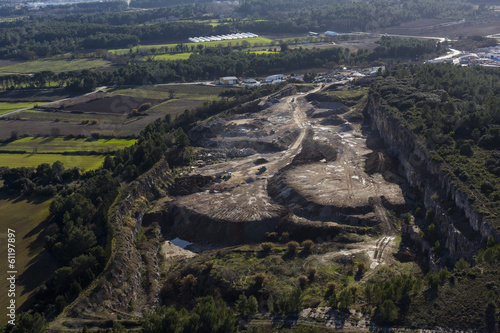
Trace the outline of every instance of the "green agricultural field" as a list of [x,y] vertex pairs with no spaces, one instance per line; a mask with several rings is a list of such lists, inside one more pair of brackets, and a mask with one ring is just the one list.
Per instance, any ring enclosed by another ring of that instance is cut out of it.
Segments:
[[164,54],[158,54],[144,57],[143,60],[147,61],[150,57],[154,60],[161,61],[182,60],[186,60],[190,57],[192,53],[190,52],[186,52],[188,53],[176,53],[172,54],[168,53]]
[[280,53],[278,52],[264,50],[261,50],[259,51],[250,51],[250,53],[261,54],[271,54]]
[[30,73],[44,71],[52,71],[56,73],[77,70],[97,68],[110,67],[111,63],[108,61],[101,59],[90,59],[86,58],[82,59],[70,59],[48,60],[17,61],[0,66],[0,75],[3,73]]
[[[263,46],[272,44],[273,40],[267,38],[261,37],[254,37],[256,38],[239,39],[233,40],[215,41],[199,43],[192,43],[188,42],[183,44],[192,47],[196,47],[197,45],[201,45],[205,47],[230,46],[234,46],[241,45],[243,41],[247,41],[251,46]],[[153,45],[147,45],[137,46],[133,48],[133,51],[149,50],[154,48],[158,49],[166,47],[171,48],[175,47],[179,44],[157,44]],[[112,49],[108,51],[114,54],[121,55],[129,53],[130,49]]]
[[[0,251],[0,259],[3,264],[3,277],[6,270],[7,254],[7,249],[5,240],[8,228],[15,230],[16,262],[15,270],[17,271],[16,288],[16,308],[19,309],[29,298],[36,288],[45,282],[53,273],[58,266],[52,257],[44,248],[44,239],[40,234],[44,230],[48,223],[45,219],[49,216],[49,207],[52,199],[40,198],[16,198],[8,197],[4,194],[0,194],[0,220],[2,251]],[[0,282],[0,289],[6,292],[0,293],[0,303],[4,308],[9,301],[7,293],[8,287],[7,280],[2,278]],[[0,324],[6,324],[7,318],[4,314],[0,319]]]
[[21,109],[32,107],[40,103],[28,102],[0,102],[0,115],[13,111]]
[[36,149],[38,153],[60,153],[65,152],[88,151],[110,152],[133,145],[138,140],[116,139],[101,139],[97,140],[85,139],[75,139],[35,137],[28,137],[4,144],[0,144],[0,150],[5,151],[24,151],[31,152]]
[[84,170],[98,169],[104,160],[104,156],[102,155],[79,156],[56,154],[24,154],[0,153],[0,166],[4,166],[12,168],[17,167],[35,167],[43,163],[53,164],[56,160],[62,162],[66,168],[70,168],[77,167]]

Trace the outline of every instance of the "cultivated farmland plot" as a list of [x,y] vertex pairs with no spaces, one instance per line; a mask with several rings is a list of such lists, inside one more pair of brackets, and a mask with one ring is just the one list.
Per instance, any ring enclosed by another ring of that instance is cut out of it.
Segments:
[[[187,109],[194,109],[207,101],[214,101],[223,98],[219,95],[228,89],[227,87],[206,85],[183,85],[167,84],[169,85],[141,86],[130,88],[114,88],[107,91],[69,99],[64,101],[10,115],[0,120],[0,140],[8,139],[13,131],[17,131],[18,136],[24,135],[35,136],[39,135],[46,136],[57,134],[56,136],[81,135],[89,137],[94,133],[104,136],[126,137],[136,135],[149,123],[168,114],[176,115],[183,112]],[[138,108],[145,103],[151,103],[152,107],[133,116],[131,114],[132,110]]]

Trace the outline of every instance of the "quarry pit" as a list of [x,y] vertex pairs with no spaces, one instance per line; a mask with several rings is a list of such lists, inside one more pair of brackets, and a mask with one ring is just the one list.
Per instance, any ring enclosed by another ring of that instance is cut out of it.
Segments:
[[[297,235],[317,239],[328,238],[346,227],[350,230],[363,230],[359,234],[369,233],[354,251],[363,250],[371,257],[379,263],[382,249],[394,247],[394,227],[390,220],[398,217],[407,207],[405,192],[409,190],[403,179],[396,174],[394,163],[386,153],[378,133],[362,122],[349,122],[345,116],[352,110],[343,104],[308,101],[308,95],[326,89],[343,89],[342,85],[317,86],[306,94],[297,94],[266,101],[260,111],[214,119],[193,129],[188,135],[194,144],[203,147],[196,157],[198,165],[179,178],[168,196],[157,202],[155,210],[145,215],[145,220],[159,222],[167,238],[179,237],[193,243],[223,246],[265,241],[266,233],[277,231],[284,225],[294,225]],[[371,246],[380,243],[382,248]]]

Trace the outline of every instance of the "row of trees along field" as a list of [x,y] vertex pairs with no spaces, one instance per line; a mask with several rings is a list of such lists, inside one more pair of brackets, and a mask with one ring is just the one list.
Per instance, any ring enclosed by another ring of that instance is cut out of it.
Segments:
[[399,65],[384,72],[384,78],[379,78],[372,89],[390,105],[395,107],[392,112],[418,135],[425,139],[435,161],[442,162],[442,167],[448,174],[451,180],[466,193],[470,193],[470,199],[476,202],[478,211],[493,220],[499,222],[500,198],[500,127],[500,70],[481,66],[467,67],[459,67],[448,64],[438,64],[425,66]]
[[[207,103],[194,110],[188,110],[174,119],[169,115],[150,124],[140,133],[137,143],[133,146],[117,151],[114,157],[107,156],[101,169],[80,174],[76,169],[65,170],[61,163],[55,162],[52,166],[43,164],[36,168],[1,168],[0,173],[4,181],[3,189],[9,192],[28,196],[48,188],[55,188],[59,194],[50,205],[50,218],[51,224],[46,231],[46,247],[57,260],[60,266],[54,274],[53,278],[38,288],[35,295],[34,310],[52,318],[79,295],[80,291],[89,285],[105,266],[108,255],[104,250],[109,239],[107,222],[108,210],[118,194],[120,182],[133,180],[148,170],[157,162],[164,158],[168,161],[170,166],[188,165],[191,159],[190,152],[186,147],[191,143],[184,131],[191,129],[197,122],[244,103],[275,92],[284,85],[269,85],[239,91],[229,99]],[[77,186],[74,181],[80,181],[83,185]],[[53,192],[41,194],[53,195]]]
[[135,62],[111,72],[98,72],[87,70],[67,72],[58,74],[48,71],[40,72],[31,77],[24,75],[5,75],[0,78],[0,85],[5,89],[31,88],[35,87],[40,88],[53,85],[79,91],[89,91],[98,86],[105,85],[154,84],[171,82],[203,80],[212,80],[225,75],[249,76],[266,75],[276,71],[283,71],[313,68],[333,68],[339,65],[358,65],[372,63],[382,58],[393,57],[399,59],[412,59],[416,57],[444,52],[445,47],[432,41],[420,41],[413,39],[408,40],[386,37],[380,41],[380,45],[372,51],[362,49],[355,53],[343,48],[311,49],[305,49],[299,48],[289,49],[286,45],[282,45],[282,52],[270,54],[259,54],[235,51],[231,48],[208,48],[192,54],[189,59],[163,62]]

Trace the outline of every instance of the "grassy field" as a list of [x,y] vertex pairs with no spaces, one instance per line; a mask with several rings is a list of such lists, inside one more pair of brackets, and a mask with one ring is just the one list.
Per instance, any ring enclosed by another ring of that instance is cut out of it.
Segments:
[[101,139],[97,140],[85,139],[68,139],[62,138],[28,137],[4,144],[0,144],[0,150],[9,151],[26,151],[31,152],[35,149],[40,153],[57,153],[83,151],[92,151],[109,152],[133,145],[137,140],[117,139]]
[[259,51],[250,51],[250,53],[261,54],[271,54],[280,53],[278,52],[264,50],[261,50]]
[[[259,46],[270,45],[274,41],[268,38],[260,37],[256,37],[254,38],[241,39],[233,40],[213,41],[209,42],[197,43],[184,43],[184,45],[195,47],[198,45],[202,45],[205,47],[216,47],[221,45],[224,46],[232,46],[241,45],[242,41],[247,41],[252,46]],[[134,47],[133,51],[149,50],[153,48],[158,49],[163,47],[167,47],[172,48],[179,44],[156,44],[154,45],[143,45]],[[130,49],[126,48],[120,49],[110,49],[109,52],[114,54],[121,55],[129,53]]]
[[0,75],[3,73],[28,73],[44,71],[52,71],[56,73],[74,70],[79,70],[97,68],[109,67],[111,63],[102,59],[89,59],[86,58],[82,59],[72,59],[50,60],[15,61],[12,61],[4,63],[0,63]]
[[169,53],[156,55],[152,56],[148,56],[144,57],[143,60],[147,60],[151,57],[152,57],[153,60],[161,61],[178,60],[186,60],[190,57],[191,53],[192,52],[188,52],[186,53],[172,53],[174,54]]
[[[188,60],[192,53],[191,52],[187,52],[185,53],[170,53],[155,55],[147,56],[143,57],[144,62],[145,61],[151,58],[152,59],[158,61],[163,61],[184,60]],[[265,50],[260,50],[258,51],[250,51],[250,53],[261,54],[265,54],[278,53],[276,52]]]
[[28,102],[0,102],[0,115],[13,111],[25,108],[30,108],[40,103]]
[[96,169],[99,168],[104,160],[104,155],[77,156],[56,154],[22,154],[0,153],[0,166],[4,166],[12,168],[17,167],[35,167],[43,163],[53,164],[56,160],[62,162],[66,168],[70,168],[77,167],[86,170]]
[[[43,221],[49,216],[49,207],[52,200],[42,199],[38,201],[31,198],[27,199],[21,198],[11,198],[0,193],[0,216],[2,216],[0,222],[1,232],[0,230],[2,249],[0,252],[0,259],[2,263],[3,277],[7,269],[6,263],[7,259],[6,240],[8,228],[15,230],[16,238],[16,268],[17,272],[16,289],[16,307],[19,309],[23,303],[27,301],[33,291],[48,279],[57,267],[55,261],[47,251],[45,251],[43,246],[44,240],[40,233],[49,224]],[[6,278],[2,278],[0,282],[0,287],[4,292],[0,293],[0,304],[4,310],[9,302],[7,293],[8,287]],[[7,317],[4,314],[0,319],[0,324],[6,324]]]

